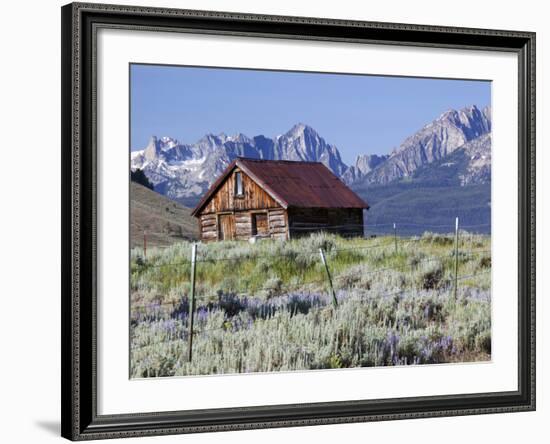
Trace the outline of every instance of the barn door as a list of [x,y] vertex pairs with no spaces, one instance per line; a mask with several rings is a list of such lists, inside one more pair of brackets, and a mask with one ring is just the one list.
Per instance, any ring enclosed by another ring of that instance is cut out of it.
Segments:
[[218,235],[219,240],[233,240],[235,236],[235,229],[234,214],[223,214],[219,216],[219,237]]
[[252,235],[269,235],[267,213],[253,213],[252,216]]

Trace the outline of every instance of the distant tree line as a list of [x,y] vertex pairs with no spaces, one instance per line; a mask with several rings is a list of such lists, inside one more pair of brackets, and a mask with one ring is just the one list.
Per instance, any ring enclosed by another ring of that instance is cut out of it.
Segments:
[[131,169],[131,181],[138,183],[152,190],[154,190],[154,186],[149,180],[145,174],[141,169],[137,168],[137,169],[133,171]]

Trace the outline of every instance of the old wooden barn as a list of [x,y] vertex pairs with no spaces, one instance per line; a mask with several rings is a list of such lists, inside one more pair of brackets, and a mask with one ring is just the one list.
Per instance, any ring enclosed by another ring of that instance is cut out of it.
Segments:
[[318,162],[271,161],[243,158],[238,158],[230,164],[205,194],[191,214],[199,219],[199,228],[201,240],[206,241],[227,240],[231,239],[246,240],[255,237],[286,239],[318,231],[327,231],[347,236],[361,236],[363,232],[363,210],[369,206],[325,166]]

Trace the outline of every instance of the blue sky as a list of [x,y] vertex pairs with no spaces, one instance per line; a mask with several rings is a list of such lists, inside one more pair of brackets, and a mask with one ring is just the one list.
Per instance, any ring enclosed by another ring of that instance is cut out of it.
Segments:
[[474,104],[481,108],[491,103],[491,84],[487,81],[474,81],[356,75],[305,73],[213,68],[180,67],[132,64],[131,72],[131,150],[143,149],[152,135],[173,137],[184,143],[194,143],[207,133],[218,134],[222,132],[231,135],[239,132],[251,137],[262,134],[268,137],[274,137],[287,131],[295,124],[301,122],[310,125],[328,142],[337,146],[345,162],[351,165],[358,154],[388,153],[410,135],[450,108],[458,109]]

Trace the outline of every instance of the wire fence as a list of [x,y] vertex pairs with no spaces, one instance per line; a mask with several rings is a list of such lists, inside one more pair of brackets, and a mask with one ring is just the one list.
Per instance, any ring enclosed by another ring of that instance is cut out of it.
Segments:
[[[212,331],[231,330],[226,324],[216,328],[196,329],[193,322],[195,310],[195,280],[196,268],[204,264],[214,264],[218,262],[227,262],[236,263],[263,259],[272,260],[283,258],[295,259],[299,256],[310,257],[319,255],[327,273],[323,278],[303,279],[299,282],[256,287],[247,285],[238,290],[232,288],[225,291],[235,298],[244,298],[267,292],[272,292],[277,295],[287,295],[294,291],[307,289],[312,285],[322,286],[327,294],[332,294],[334,309],[337,309],[339,303],[333,283],[345,277],[345,273],[334,273],[326,259],[333,258],[340,253],[353,252],[363,253],[380,248],[390,248],[393,253],[398,255],[406,252],[405,248],[425,239],[418,236],[408,237],[397,237],[394,224],[393,239],[366,245],[356,245],[349,247],[334,247],[324,251],[323,247],[315,251],[291,251],[268,254],[243,254],[239,256],[215,258],[208,257],[197,253],[197,243],[192,245],[191,260],[159,264],[143,262],[139,265],[142,271],[149,268],[176,267],[190,267],[191,285],[188,295],[179,301],[167,302],[156,302],[141,304],[131,303],[131,311],[137,314],[152,312],[156,310],[186,313],[188,326],[180,332],[178,338],[163,340],[158,342],[132,346],[131,351],[155,345],[186,340],[189,345],[189,361],[192,357],[192,336]],[[478,244],[460,244],[458,217],[454,226],[455,235],[446,241],[445,245],[452,247],[447,253],[414,259],[406,263],[395,264],[362,271],[361,277],[393,272],[403,272],[417,268],[425,264],[449,261],[454,262],[454,271],[448,274],[444,291],[449,293],[454,290],[453,297],[456,301],[459,282],[491,273],[489,260],[488,270],[459,275],[459,260],[489,254],[491,249],[474,247]],[[419,288],[403,288],[397,291],[388,293],[377,292],[374,296],[383,298],[394,295],[401,295],[408,291],[419,291]],[[363,293],[367,296],[373,296],[373,292],[369,290]],[[288,308],[272,309],[274,313]],[[474,225],[459,227],[463,230]],[[201,295],[208,299],[214,295]],[[483,227],[489,224],[478,224]]]
[[[342,224],[336,225],[320,224],[303,224],[303,223],[292,225],[288,228],[296,230],[301,229],[313,230],[314,229],[359,228],[364,228],[367,233],[370,228],[388,227],[392,228],[394,225],[399,228],[408,227],[416,227],[423,231],[426,231],[430,229],[449,229],[450,231],[454,231],[454,224],[435,224],[403,222],[369,223],[368,222],[361,224]],[[181,231],[170,229],[169,228],[165,231],[161,231],[139,230],[141,231],[145,231],[147,235],[168,236],[182,236]],[[481,223],[477,224],[469,224],[461,225],[461,229],[483,228],[487,228],[491,227],[491,223]],[[389,230],[387,234],[391,234],[394,232]]]
[[[291,235],[306,235],[312,232],[322,232],[338,234],[344,237],[356,237],[359,235],[365,238],[384,236],[394,236],[405,237],[402,235],[414,235],[410,237],[418,237],[422,233],[428,232],[431,230],[440,233],[447,231],[449,232],[454,231],[454,224],[422,224],[403,221],[401,222],[372,223],[356,224],[341,224],[337,225],[323,224],[307,224],[303,223],[290,225],[288,228]],[[160,245],[158,241],[166,242],[166,237],[176,241],[184,241],[193,242],[192,236],[187,235],[181,230],[176,230],[168,228],[166,231],[159,231],[141,230],[141,241],[134,245],[146,251],[148,247],[160,250],[171,248],[174,243],[169,243],[166,245]],[[488,233],[491,229],[491,223],[481,223],[477,224],[471,224],[461,225],[460,229],[464,231],[472,231],[482,233]],[[153,239],[157,237],[157,243],[152,243]]]
[[[307,251],[305,252],[289,252],[276,254],[262,255],[253,254],[236,257],[222,258],[208,258],[204,257],[195,261],[198,263],[212,263],[228,261],[237,262],[242,261],[268,259],[284,258],[295,257],[296,255],[305,256],[315,256],[319,254],[318,251]],[[330,250],[331,253],[335,253],[354,250],[355,251],[368,250],[386,247],[394,247],[394,241],[384,242],[366,246],[343,248],[335,248]],[[147,266],[152,268],[159,267],[181,266],[190,264],[190,260],[180,262],[161,264],[152,264]],[[398,240],[399,244],[418,242],[421,238],[402,238]]]
[[[422,264],[451,260],[454,258],[454,255],[441,255],[433,256],[416,260],[410,263],[377,268],[363,272],[363,275],[370,275],[384,273],[390,271],[401,271],[415,268]],[[308,285],[326,283],[326,278],[321,279],[307,280],[303,280],[296,284],[280,285],[276,289],[287,290],[296,290]],[[266,291],[273,290],[274,286],[265,286],[257,288],[249,287],[240,291],[235,291],[227,290],[232,294],[238,296],[249,296],[254,293],[259,293]],[[490,249],[473,249],[475,250],[459,251],[459,255],[463,258],[492,252]],[[180,304],[180,302],[166,302],[168,303],[132,304],[132,308],[149,308],[156,305],[161,305],[172,306]],[[169,266],[174,267],[191,264],[189,261],[182,263],[177,263],[157,265],[153,265],[149,267]],[[360,248],[348,248],[331,251],[350,251],[357,250]],[[210,263],[210,260],[197,260],[196,263]],[[246,257],[247,261],[257,259],[256,257]],[[343,275],[335,275],[332,279],[338,279]],[[227,260],[239,260],[243,258],[232,258]],[[280,257],[285,255],[274,255],[270,257]],[[261,256],[265,258],[270,256]],[[459,280],[462,277],[458,276]]]
[[[306,257],[309,256],[316,256],[320,253],[316,251],[297,252],[294,251],[290,252],[266,255],[258,254],[243,255],[238,257],[225,257],[211,258],[205,257],[196,259],[196,263],[238,262],[267,259],[294,258],[298,256]],[[328,251],[329,254],[337,254],[341,252],[360,251],[372,250],[382,248],[391,248],[395,249],[395,244],[405,247],[409,245],[415,244],[423,240],[421,237],[400,237],[396,241],[392,240],[365,246],[358,246],[342,248],[333,248]],[[143,262],[139,265],[145,268],[152,268],[175,267],[185,266],[191,264],[191,259],[175,262],[150,264]],[[473,249],[460,252],[463,254],[467,254],[478,251],[487,252],[491,250],[478,250]]]

